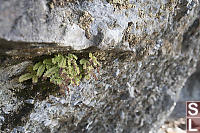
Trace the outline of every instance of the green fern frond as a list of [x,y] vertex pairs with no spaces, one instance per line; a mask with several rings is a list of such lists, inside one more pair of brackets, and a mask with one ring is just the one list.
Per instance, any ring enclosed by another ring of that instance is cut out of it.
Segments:
[[33,67],[33,70],[37,70],[42,64],[42,62],[40,62],[36,63]]
[[72,56],[76,61],[78,58],[76,55],[72,54]]
[[90,79],[90,75],[88,73],[86,76],[85,74],[85,79],[88,80]]
[[43,62],[43,64],[48,65],[52,65],[53,63],[52,64],[52,59],[45,59]]
[[48,70],[44,73],[43,77],[49,77],[57,72],[58,72],[58,67],[56,66],[54,67],[53,67]]
[[84,59],[78,60],[78,58],[77,56],[73,54],[69,54],[66,56],[64,56],[60,54],[55,55],[53,58],[45,59],[44,60],[37,63],[33,66],[31,65],[29,69],[28,70],[29,73],[27,73],[19,77],[19,82],[22,82],[28,80],[32,78],[32,83],[37,83],[39,78],[42,76],[45,78],[49,78],[51,82],[62,87],[67,87],[69,84],[74,85],[79,85],[82,79],[90,80],[89,79],[93,76],[96,80],[96,77],[93,72],[94,72],[94,69],[99,68],[100,64],[97,60],[97,58],[91,53],[89,53],[89,59]]
[[81,59],[80,62],[81,65],[88,63],[89,61],[85,59]]
[[54,66],[52,65],[47,65],[45,66],[47,70],[48,70]]
[[38,78],[35,74],[32,78],[32,83],[37,83],[38,82]]
[[93,54],[91,53],[89,53],[89,57],[92,58],[93,56]]
[[23,82],[32,78],[34,76],[30,73],[26,73],[26,74],[20,76],[19,78],[19,82]]
[[72,54],[68,54],[67,58],[74,60],[73,59],[77,60],[78,58],[76,55]]
[[53,80],[57,83],[56,84],[60,86],[63,82],[63,80],[61,79],[55,79]]
[[58,61],[58,66],[61,68],[65,68],[66,66],[66,58],[62,57],[60,61],[59,63]]
[[42,64],[38,69],[37,72],[37,76],[40,77],[41,77],[45,70],[45,65]]
[[52,63],[54,64],[58,64],[57,63],[61,61],[59,60],[61,60],[63,56],[61,54],[55,55],[54,59],[53,57],[52,59]]

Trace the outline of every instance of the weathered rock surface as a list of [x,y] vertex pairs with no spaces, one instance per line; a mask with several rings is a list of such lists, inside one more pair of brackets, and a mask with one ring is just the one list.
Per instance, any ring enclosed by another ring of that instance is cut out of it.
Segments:
[[[144,40],[146,41],[150,41],[160,34],[160,32],[164,32],[172,23],[172,18],[175,13],[175,8],[178,2],[176,1],[159,0],[133,1],[129,1],[125,0],[119,1],[93,0],[83,0],[85,1],[71,0],[67,1],[63,0],[37,0],[33,1],[19,0],[0,0],[0,11],[0,37],[9,40],[17,41],[36,42],[55,43],[59,43],[66,46],[70,46],[75,49],[83,49],[93,45],[105,48],[123,48],[129,50],[134,50],[134,44],[139,43]],[[184,10],[187,10],[197,5],[197,1],[189,1],[189,3],[185,0],[183,3],[183,8],[188,8]]]
[[181,91],[179,95],[180,95],[177,100],[177,104],[176,104],[175,108],[170,116],[170,119],[184,118],[185,116],[186,109],[185,106],[186,101],[200,101],[200,63],[198,66],[197,64],[196,70],[188,79]]
[[[78,87],[69,86],[70,90],[69,95],[66,91],[66,96],[48,95],[42,99],[37,97],[38,93],[30,94],[33,92],[19,94],[12,90],[17,86],[18,90],[22,89],[24,91],[35,88],[42,90],[42,86],[35,86],[27,83],[23,85],[18,83],[12,75],[16,76],[20,74],[23,67],[16,67],[16,65],[5,68],[1,68],[0,78],[0,128],[2,132],[33,132],[38,133],[47,132],[58,133],[73,132],[116,132],[137,133],[156,132],[159,127],[168,115],[172,112],[178,95],[186,80],[195,70],[200,51],[199,8],[198,1],[152,1],[150,0],[138,2],[131,1],[128,5],[125,1],[102,1],[104,0],[81,1],[77,2],[72,0],[66,1],[59,0],[51,1],[38,0],[32,1],[19,1],[13,0],[6,1],[0,0],[0,37],[8,40],[34,42],[51,42],[62,43],[75,49],[82,49],[92,45],[97,46],[101,50],[92,50],[102,64],[101,73],[96,73],[98,80],[93,79],[86,81],[82,81]],[[13,51],[6,51],[9,56],[13,56]],[[82,50],[83,54],[89,52]],[[20,48],[15,53],[20,53]],[[30,51],[34,51],[33,47]]]

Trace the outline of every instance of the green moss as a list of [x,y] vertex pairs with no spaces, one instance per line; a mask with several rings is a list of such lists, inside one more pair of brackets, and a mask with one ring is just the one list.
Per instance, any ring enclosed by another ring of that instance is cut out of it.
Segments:
[[66,56],[59,54],[52,58],[45,59],[42,61],[38,62],[34,65],[28,67],[28,73],[24,74],[19,77],[19,82],[24,82],[24,81],[32,79],[32,83],[37,83],[39,78],[47,79],[48,80],[56,85],[60,86],[60,88],[65,88],[69,89],[68,86],[70,84],[75,86],[79,85],[80,81],[85,78],[85,79],[89,79],[93,76],[96,80],[96,77],[94,73],[93,73],[96,68],[98,70],[99,66],[100,68],[100,63],[98,62],[96,57],[91,53],[89,53],[89,58],[88,60],[83,58],[84,59],[79,60],[77,56],[73,54],[69,54]]

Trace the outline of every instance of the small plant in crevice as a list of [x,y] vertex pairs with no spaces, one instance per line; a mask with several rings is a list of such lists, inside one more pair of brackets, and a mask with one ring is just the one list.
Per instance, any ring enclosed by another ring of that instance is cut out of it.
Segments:
[[89,53],[89,58],[88,60],[83,58],[84,59],[79,60],[77,56],[73,54],[69,54],[66,56],[59,54],[52,58],[46,59],[42,60],[44,61],[37,62],[35,65],[27,67],[28,73],[24,74],[19,77],[19,82],[22,82],[27,80],[32,79],[32,83],[37,83],[39,78],[45,79],[49,79],[50,81],[51,82],[57,85],[62,89],[66,89],[69,91],[68,85],[78,86],[81,80],[85,78],[85,79],[89,79],[94,76],[95,80],[97,79],[95,74],[94,73],[95,68],[99,72],[100,63],[98,62],[96,57],[91,53]]

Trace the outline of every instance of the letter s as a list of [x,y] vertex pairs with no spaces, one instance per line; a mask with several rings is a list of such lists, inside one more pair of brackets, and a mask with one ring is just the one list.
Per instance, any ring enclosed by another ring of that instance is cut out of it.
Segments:
[[[198,107],[198,104],[197,103],[189,103],[188,107],[190,110],[188,111],[189,115],[191,115],[194,116],[198,114],[198,109],[197,108]],[[194,111],[194,113],[191,112],[190,110],[193,110]],[[195,106],[195,107],[192,107],[192,105]],[[195,107],[196,107],[196,108]]]

